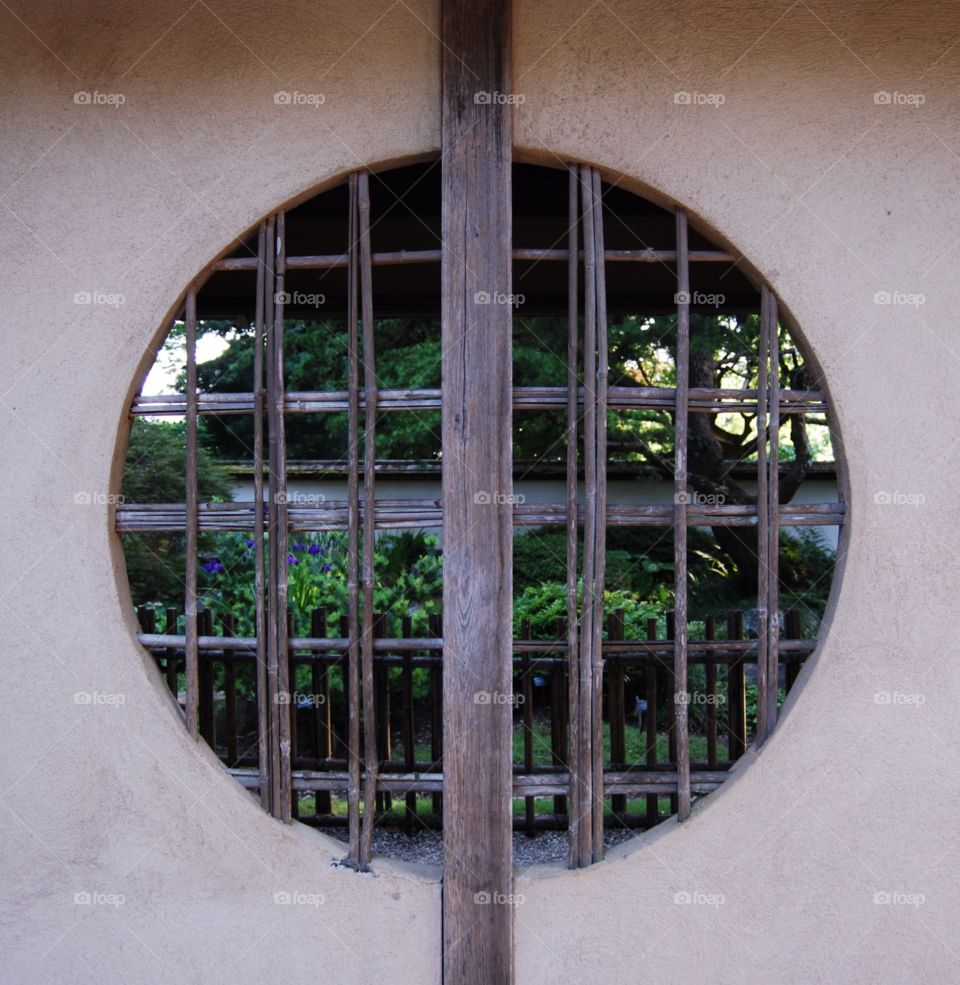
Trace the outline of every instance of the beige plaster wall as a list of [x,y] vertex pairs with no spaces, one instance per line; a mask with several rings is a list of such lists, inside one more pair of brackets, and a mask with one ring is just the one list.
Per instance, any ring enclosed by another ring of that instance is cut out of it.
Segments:
[[[433,153],[438,145],[436,4],[423,2],[60,3],[14,0],[0,9],[0,217],[3,354],[0,377],[3,660],[0,687],[0,982],[176,982],[439,981],[438,879],[381,862],[370,877],[330,867],[339,853],[323,836],[264,817],[204,748],[190,742],[133,636],[107,506],[76,504],[76,493],[109,494],[126,400],[166,314],[193,274],[267,210],[361,164]],[[957,420],[956,247],[960,241],[959,17],[947,3],[711,3],[517,2],[517,144],[529,157],[590,159],[667,202],[678,201],[747,256],[775,287],[824,368],[845,442],[850,488],[849,550],[830,634],[765,751],[680,827],[669,823],[590,871],[524,873],[518,880],[517,968],[519,982],[955,982],[960,974],[956,834],[960,827],[955,731],[960,670],[955,633]],[[321,108],[276,106],[279,90],[325,95]],[[122,106],[75,104],[75,91],[123,95]],[[674,92],[722,94],[723,105],[677,105]],[[875,91],[924,95],[924,105],[874,103]],[[77,292],[123,295],[123,304],[77,304]],[[876,292],[923,295],[923,303],[875,303]],[[76,692],[123,697],[123,703],[75,704]],[[276,892],[308,894],[309,903],[276,905]],[[108,894],[89,904],[74,903],[74,893]]]

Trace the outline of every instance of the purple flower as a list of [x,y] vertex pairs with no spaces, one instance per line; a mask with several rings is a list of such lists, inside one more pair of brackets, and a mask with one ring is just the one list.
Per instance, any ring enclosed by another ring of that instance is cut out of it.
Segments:
[[211,560],[204,563],[203,567],[206,572],[210,574],[224,572],[224,567],[218,560]]
[[303,542],[298,542],[293,545],[293,552],[302,552],[306,548],[306,544],[302,543]]
[[255,545],[255,541],[252,539],[247,539],[246,541],[246,545],[248,548],[256,546]]
[[311,543],[308,549],[308,553],[312,556],[325,553],[321,547],[315,542]]
[[288,565],[295,565],[299,564],[299,560],[292,554],[288,554],[287,561]]
[[332,564],[327,564],[322,565],[321,572],[325,574],[330,572],[332,569]]

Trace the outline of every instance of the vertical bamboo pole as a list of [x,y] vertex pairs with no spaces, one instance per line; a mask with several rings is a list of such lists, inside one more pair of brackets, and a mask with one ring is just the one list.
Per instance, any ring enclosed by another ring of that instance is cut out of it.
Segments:
[[583,801],[581,764],[582,718],[580,703],[580,659],[579,646],[577,505],[578,501],[578,377],[579,355],[578,302],[578,240],[579,210],[578,199],[579,180],[577,166],[569,166],[568,200],[568,332],[566,518],[567,610],[569,745],[566,755],[569,766],[570,786],[568,804],[569,866],[575,868],[584,866],[581,811]]
[[268,260],[268,242],[272,243],[272,233],[268,236],[268,223],[261,222],[258,233],[257,292],[255,306],[255,335],[253,381],[254,409],[254,496],[255,586],[256,685],[258,720],[258,758],[261,807],[272,813],[272,775],[270,750],[271,736],[271,720],[267,665],[267,594],[265,578],[264,509],[264,446],[263,419],[265,408],[264,377],[264,360],[266,340],[265,319],[266,293],[272,289],[272,261]]
[[198,560],[198,489],[197,434],[198,404],[196,350],[196,289],[192,286],[187,293],[185,311],[186,355],[186,481],[185,502],[186,512],[185,551],[186,555],[185,602],[185,666],[186,688],[186,723],[189,734],[195,739],[199,739],[198,596],[197,592]]
[[595,774],[593,768],[593,720],[594,700],[592,690],[596,635],[594,631],[596,580],[597,482],[596,301],[596,266],[595,211],[593,207],[593,183],[589,167],[581,166],[580,173],[584,242],[584,334],[583,360],[584,370],[584,460],[585,494],[583,566],[581,614],[581,636],[583,645],[580,657],[580,744],[578,761],[581,799],[577,807],[580,818],[580,849],[581,865],[589,865],[593,858],[594,837],[593,830],[594,816],[593,805],[596,798],[600,797],[601,809],[603,790],[594,790]]
[[604,668],[602,638],[604,619],[607,493],[607,435],[608,347],[601,178],[598,171],[591,169],[595,275],[594,297],[596,308],[596,439],[595,443],[596,465],[596,511],[594,535],[595,568],[594,579],[591,660],[592,731],[591,746],[591,766],[593,791],[591,832],[592,842],[592,862],[598,862],[603,858],[604,844],[603,680]]
[[[708,768],[712,770],[717,768],[717,664],[714,658],[715,654],[710,653],[708,657],[705,669],[707,704],[706,710],[707,716],[707,752]],[[707,641],[714,641],[716,637],[716,624],[714,615],[707,615],[705,622],[705,637]]]
[[361,711],[360,681],[359,564],[359,434],[358,303],[359,274],[358,201],[358,174],[351,174],[349,181],[348,259],[348,563],[348,649],[347,672],[348,700],[348,825],[349,861],[358,868],[363,865],[360,824],[361,770],[360,725]]
[[[372,832],[374,827],[378,760],[374,681],[374,638],[375,464],[376,460],[375,435],[377,408],[377,395],[370,231],[370,199],[368,174],[362,171],[358,177],[358,198],[361,310],[363,338],[364,436],[363,553],[363,600],[362,655],[365,769],[364,782],[364,805],[359,863],[363,869],[369,865],[372,849]],[[384,723],[389,730],[389,716]]]
[[289,697],[287,599],[288,516],[286,486],[286,459],[284,429],[283,302],[285,266],[285,217],[281,211],[268,231],[269,276],[267,287],[267,360],[266,375],[268,424],[269,478],[268,528],[270,572],[267,676],[269,702],[272,725],[270,737],[272,814],[284,822],[291,819],[291,738]]
[[764,285],[764,291],[768,294],[767,313],[768,325],[767,334],[769,357],[769,412],[768,545],[767,550],[768,598],[768,622],[767,645],[768,651],[766,737],[770,735],[776,723],[779,668],[778,664],[780,635],[778,577],[779,569],[779,453],[780,407],[778,308],[776,296]]
[[761,295],[759,362],[758,368],[757,445],[757,506],[758,514],[757,537],[758,579],[757,710],[757,718],[755,740],[757,746],[763,745],[768,733],[768,715],[769,711],[768,690],[769,586],[770,582],[769,561],[769,497],[767,459],[768,417],[769,300],[769,292],[764,285]]
[[[645,726],[646,766],[654,770],[658,764],[657,743],[658,691],[658,656],[654,658],[645,668],[645,682],[647,704]],[[657,794],[648,794],[646,801],[646,822],[648,827],[654,826],[659,821],[659,798]],[[647,623],[647,641],[657,641],[657,618],[648,618]]]
[[687,480],[687,448],[689,400],[690,290],[687,217],[685,212],[678,210],[676,219],[678,304],[677,309],[675,442],[674,507],[675,609],[674,658],[674,710],[677,751],[677,786],[678,818],[681,822],[688,817],[691,803],[688,722],[687,625]]

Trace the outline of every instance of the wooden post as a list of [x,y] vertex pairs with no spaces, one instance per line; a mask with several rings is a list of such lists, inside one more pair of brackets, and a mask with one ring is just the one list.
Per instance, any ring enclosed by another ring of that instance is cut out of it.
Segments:
[[[645,724],[646,766],[655,770],[658,761],[657,748],[658,686],[658,664],[659,658],[655,656],[645,668],[645,681],[647,706]],[[648,794],[646,802],[646,823],[648,827],[654,826],[659,821],[659,798],[657,794]],[[647,623],[647,641],[657,641],[657,618],[648,618]]]
[[778,308],[776,296],[765,285],[763,289],[768,296],[767,311],[767,333],[769,368],[769,451],[767,572],[768,580],[767,604],[768,608],[767,653],[768,660],[767,683],[766,738],[770,735],[776,723],[779,668],[779,644],[780,636],[779,613],[779,451],[780,405]]
[[271,717],[267,669],[267,603],[265,543],[264,460],[264,436],[263,423],[265,404],[264,371],[266,339],[265,317],[268,291],[273,291],[272,264],[272,249],[268,249],[268,243],[272,244],[272,220],[260,224],[258,235],[257,291],[255,305],[255,328],[253,386],[254,420],[254,500],[256,505],[254,516],[255,566],[256,686],[258,721],[258,762],[261,806],[267,811],[272,811],[271,756],[270,749]]
[[[707,717],[707,754],[708,768],[712,770],[717,769],[717,665],[714,654],[709,654],[705,668],[707,705],[706,709]],[[716,624],[714,615],[707,615],[705,622],[705,639],[711,642],[716,639]]]
[[569,745],[566,755],[570,778],[568,806],[569,866],[574,869],[589,864],[584,856],[582,805],[584,801],[581,748],[582,744],[581,680],[579,635],[577,506],[578,502],[578,441],[577,436],[579,348],[578,277],[579,184],[578,167],[572,164],[569,169],[568,196],[568,318],[566,518],[567,612]]
[[195,739],[199,739],[198,598],[197,591],[198,563],[198,533],[197,390],[196,343],[196,290],[192,287],[187,293],[185,313],[186,349],[186,489],[185,504],[186,520],[185,543],[186,562],[185,581],[185,665],[186,721],[188,732]]
[[512,985],[513,971],[512,838],[512,705],[508,699],[512,684],[512,561],[511,360],[512,306],[495,300],[511,293],[512,244],[511,199],[512,106],[490,96],[511,92],[511,5],[509,0],[443,0],[441,7],[443,214],[442,306],[444,614],[443,696],[444,772],[443,972],[445,985]]
[[674,691],[673,695],[677,757],[677,809],[680,822],[688,817],[691,804],[688,723],[687,628],[687,505],[688,501],[687,444],[689,405],[690,294],[687,217],[684,212],[678,210],[676,219],[677,257],[677,309],[674,503],[675,616],[674,653]]

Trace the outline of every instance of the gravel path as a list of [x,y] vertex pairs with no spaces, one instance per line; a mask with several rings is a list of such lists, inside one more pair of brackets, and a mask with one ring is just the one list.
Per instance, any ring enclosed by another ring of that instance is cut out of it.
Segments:
[[[394,829],[384,828],[375,828],[372,837],[374,854],[420,864],[441,865],[443,855],[442,832],[424,829],[412,835]],[[568,850],[567,832],[555,831],[546,831],[531,839],[521,832],[515,832],[513,838],[513,856],[515,867],[566,859]],[[607,848],[630,839],[637,833],[623,829],[604,833],[604,842]],[[345,828],[319,828],[322,832],[346,843]]]

